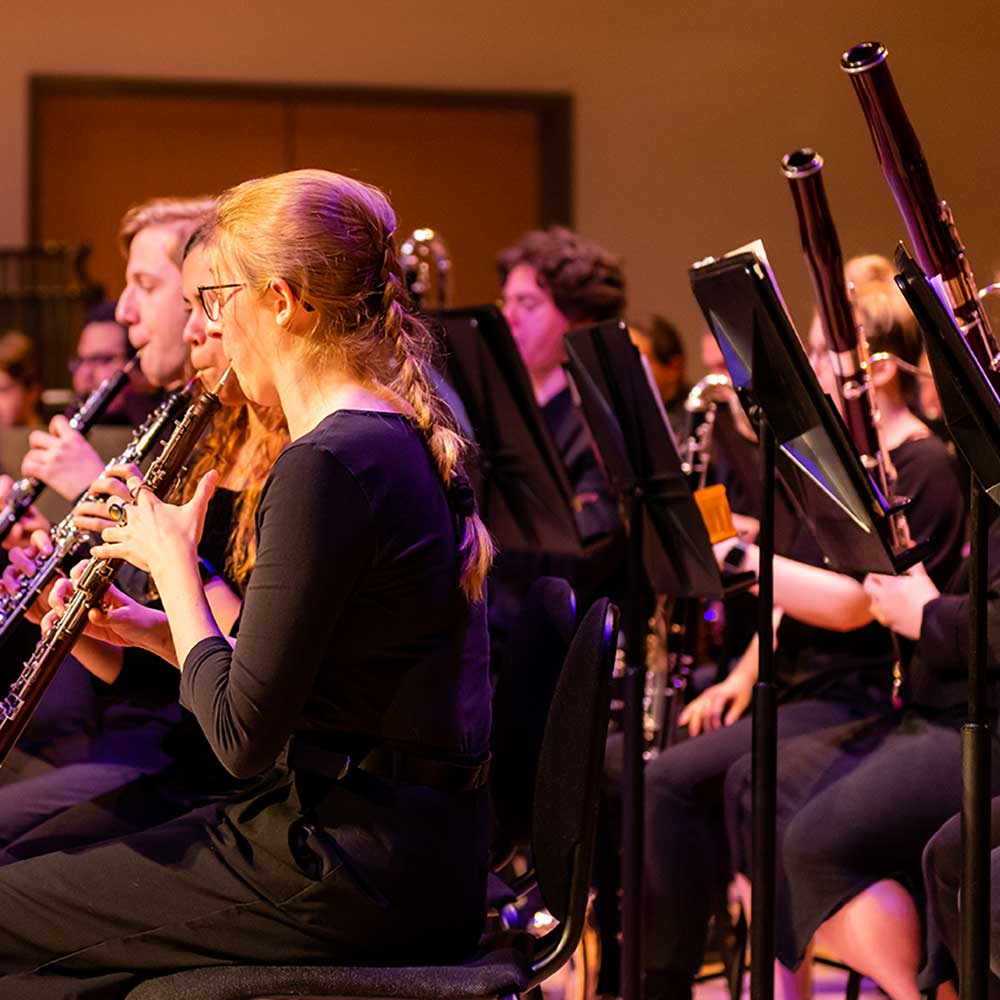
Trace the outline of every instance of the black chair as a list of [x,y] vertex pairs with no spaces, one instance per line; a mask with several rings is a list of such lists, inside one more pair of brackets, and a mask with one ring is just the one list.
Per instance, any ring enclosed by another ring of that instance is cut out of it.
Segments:
[[532,779],[536,773],[551,700],[577,626],[576,599],[570,584],[559,577],[539,577],[528,589],[501,662],[497,666],[492,718],[490,788],[496,827],[494,835],[494,868],[514,853],[530,849],[534,791]]
[[450,1000],[512,997],[530,991],[559,969],[574,952],[583,929],[593,859],[597,806],[610,704],[610,682],[617,637],[618,610],[605,598],[592,605],[577,631],[557,683],[544,733],[535,785],[532,848],[538,886],[547,908],[560,924],[539,940],[527,934],[502,935],[487,944],[479,956],[460,965],[427,967],[221,966],[184,971],[142,983],[128,994],[128,1000],[244,1000],[280,996],[319,997],[408,998],[412,1000]]

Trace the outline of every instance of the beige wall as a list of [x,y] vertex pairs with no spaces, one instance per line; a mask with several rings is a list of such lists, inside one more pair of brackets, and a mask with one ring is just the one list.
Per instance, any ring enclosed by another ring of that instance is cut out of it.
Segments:
[[[693,341],[701,324],[684,275],[690,261],[763,236],[799,327],[807,323],[808,295],[791,202],[777,168],[781,155],[799,145],[813,144],[826,158],[826,184],[845,252],[890,251],[903,229],[878,170],[865,126],[848,80],[837,68],[841,49],[869,37],[889,44],[895,78],[924,146],[940,194],[950,199],[980,281],[1000,260],[1000,130],[996,125],[1000,45],[1000,13],[988,2],[822,2],[790,3],[624,0],[613,3],[553,0],[421,0],[415,2],[307,0],[174,0],[168,4],[130,0],[52,0],[36,6],[4,0],[0,86],[0,128],[6,154],[0,158],[0,244],[20,243],[26,236],[28,74],[47,73],[406,86],[570,91],[576,98],[576,217],[578,228],[624,255],[634,314],[657,309],[675,318]],[[135,149],[137,160],[156,151]]]

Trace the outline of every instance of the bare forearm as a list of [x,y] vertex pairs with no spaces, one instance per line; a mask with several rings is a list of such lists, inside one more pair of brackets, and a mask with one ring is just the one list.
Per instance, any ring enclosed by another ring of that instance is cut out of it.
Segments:
[[[813,626],[836,631],[850,631],[864,626],[873,620],[869,600],[861,583],[851,577],[776,555],[774,559],[773,591],[775,604],[781,606],[790,616]],[[744,568],[757,573],[759,568],[759,549],[754,545],[748,548]]]
[[774,600],[792,617],[816,627],[845,632],[860,628],[872,621],[869,601],[861,583],[848,576],[819,568],[778,556],[775,560],[774,587]]

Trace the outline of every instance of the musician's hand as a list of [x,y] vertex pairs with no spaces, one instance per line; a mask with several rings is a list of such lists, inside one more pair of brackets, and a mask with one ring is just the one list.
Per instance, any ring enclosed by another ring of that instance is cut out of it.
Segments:
[[129,480],[127,485],[136,500],[125,508],[126,518],[124,522],[105,529],[102,533],[103,543],[91,549],[92,555],[102,558],[122,558],[157,577],[158,567],[184,560],[195,562],[197,558],[197,547],[201,537],[208,503],[214,491],[218,478],[215,470],[210,470],[199,482],[194,496],[186,503],[180,506],[162,502],[136,477]]
[[903,575],[897,576],[870,574],[864,579],[864,589],[869,598],[872,615],[880,623],[900,635],[913,640],[919,640],[924,608],[926,604],[938,597],[940,592],[928,575],[922,563],[918,563]]
[[[151,633],[167,628],[164,613],[143,606],[112,585],[105,596],[102,607],[90,610],[84,634],[96,640],[118,646],[140,646],[148,644]],[[50,608],[42,621],[43,632],[54,625],[62,616],[74,593],[76,581],[88,562],[83,561],[73,567],[69,578],[60,578],[52,588],[48,600]]]
[[[27,545],[29,534],[38,529],[48,530],[52,524],[37,509],[34,505],[30,505],[17,523],[15,523],[3,541],[2,547],[6,549]],[[13,485],[13,479],[7,475],[0,475],[0,504],[4,503]]]
[[[28,545],[10,549],[9,555],[10,562],[0,578],[0,587],[5,592],[12,595],[17,593],[24,579],[34,577],[36,573],[36,560],[39,555],[48,556],[52,551],[52,545],[48,533],[44,531],[35,531]],[[51,582],[41,591],[36,599],[25,611],[25,616],[31,623],[39,624],[48,607],[47,595],[51,587]]]
[[40,430],[32,431],[29,437],[29,450],[23,458],[21,469],[23,475],[40,479],[67,500],[74,500],[103,470],[104,462],[82,435],[70,427],[68,419],[60,414],[51,419],[48,432]]
[[736,529],[739,537],[748,542],[754,542],[759,534],[760,528],[760,523],[759,519],[749,515],[732,512],[732,519],[733,525]]
[[[139,468],[133,464],[111,465],[91,483],[87,491],[89,495],[111,498],[115,497],[126,503],[131,503],[132,497],[126,482],[130,479],[142,477]],[[74,509],[74,524],[79,528],[99,535],[104,529],[116,525],[117,521],[108,513],[106,500],[92,500],[88,499],[80,502]]]
[[679,725],[687,725],[689,735],[693,737],[704,731],[708,731],[731,725],[738,720],[751,702],[754,683],[753,676],[738,665],[725,680],[708,688],[686,706],[679,717]]

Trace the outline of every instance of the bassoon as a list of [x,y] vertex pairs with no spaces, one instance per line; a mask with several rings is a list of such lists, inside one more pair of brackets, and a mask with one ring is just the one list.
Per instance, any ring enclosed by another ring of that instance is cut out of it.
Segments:
[[[863,463],[889,505],[889,520],[893,549],[900,552],[910,546],[910,536],[903,507],[907,501],[895,496],[896,473],[879,433],[879,415],[869,368],[867,339],[857,320],[848,290],[839,240],[829,207],[821,175],[823,159],[811,149],[801,148],[786,155],[781,162],[782,172],[789,182],[798,218],[801,242],[826,340],[835,356],[845,423]],[[892,695],[894,704],[901,704],[903,676],[898,644],[893,634],[894,656]]]
[[[74,593],[61,617],[42,637],[7,696],[0,704],[0,765],[4,761],[25,728],[56,672],[84,631],[91,611],[99,606],[125,560],[91,557],[76,583]],[[221,404],[219,396],[232,370],[228,368],[216,386],[200,393],[188,407],[161,452],[144,477],[143,488],[148,488],[160,499],[166,498],[183,469],[191,452]]]
[[872,136],[882,171],[902,215],[916,261],[928,277],[940,277],[957,321],[984,370],[1000,371],[1000,350],[977,292],[976,283],[949,205],[938,197],[920,144],[903,106],[888,66],[886,47],[879,42],[863,42],[846,51],[841,57],[841,68],[849,74]]

